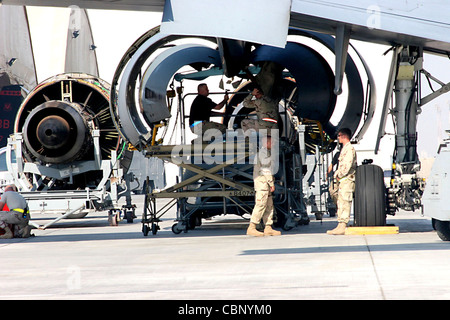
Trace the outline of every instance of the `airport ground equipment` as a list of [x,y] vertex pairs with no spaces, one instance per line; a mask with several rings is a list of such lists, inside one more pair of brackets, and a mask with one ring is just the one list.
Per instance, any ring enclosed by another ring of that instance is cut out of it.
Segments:
[[[392,61],[385,94],[380,127],[375,152],[378,152],[380,140],[385,133],[385,126],[388,114],[392,115],[395,126],[395,144],[390,184],[386,190],[386,213],[394,215],[398,209],[410,211],[418,210],[428,216],[432,217],[434,221],[449,221],[450,217],[446,208],[439,206],[438,195],[430,196],[430,190],[438,190],[432,186],[438,181],[437,177],[445,171],[440,158],[445,158],[446,151],[439,153],[436,157],[437,163],[434,174],[430,175],[431,180],[427,182],[418,174],[421,166],[417,151],[417,119],[423,107],[432,100],[449,91],[449,85],[436,78],[425,70],[423,57],[424,47],[399,45],[392,48]],[[422,96],[424,79],[430,87],[433,93]],[[435,213],[433,209],[443,210]],[[441,87],[433,90],[434,86]],[[442,146],[441,151],[447,148]],[[367,179],[361,182],[366,183]],[[427,189],[427,196],[424,195]]]
[[[448,190],[450,190],[450,140],[448,137],[439,148],[438,153],[432,167],[423,195],[422,200],[424,207],[424,214],[432,218],[432,223],[437,232],[438,236],[445,241],[450,241],[450,211],[448,198]],[[446,132],[450,135],[450,131]]]
[[[128,149],[128,144],[122,140],[114,126],[109,110],[110,85],[97,77],[78,73],[69,73],[55,76],[42,82],[26,97],[19,110],[15,124],[15,133],[9,138],[6,158],[9,170],[13,175],[17,187],[27,200],[31,213],[50,212],[71,213],[69,217],[82,217],[92,210],[108,210],[117,219],[118,210],[130,219],[134,216],[134,207],[131,203],[130,186],[133,176],[127,172],[132,159],[132,154]],[[127,196],[126,206],[120,208],[117,202],[120,196]]]
[[[157,209],[155,198],[170,198],[168,206],[177,206],[177,222],[172,230],[176,233],[184,231],[200,223],[198,218],[227,213],[248,214],[252,205],[251,167],[238,164],[210,167],[203,163],[195,164],[178,163],[173,155],[173,150],[179,148],[191,149],[190,132],[187,123],[189,112],[184,100],[197,90],[185,91],[189,82],[209,81],[225,77],[237,83],[226,106],[223,122],[231,132],[241,129],[240,122],[244,117],[251,117],[249,109],[243,108],[241,102],[256,85],[261,86],[266,93],[280,101],[280,147],[283,167],[277,180],[277,211],[284,211],[288,215],[278,215],[285,220],[281,227],[292,228],[292,220],[303,220],[308,208],[320,217],[331,203],[325,199],[327,192],[327,182],[324,156],[334,150],[338,128],[347,127],[353,131],[355,142],[361,139],[373,116],[375,104],[375,89],[372,76],[363,60],[361,70],[352,56],[348,57],[345,67],[347,98],[337,107],[337,97],[335,93],[335,75],[329,62],[312,46],[304,44],[302,40],[307,39],[332,54],[339,51],[332,36],[291,28],[286,48],[280,48],[220,38],[162,34],[158,27],[150,30],[137,40],[124,55],[113,77],[111,95],[111,112],[116,126],[121,136],[135,148],[151,157],[156,157],[172,163],[176,162],[180,172],[176,184],[163,190],[150,189],[146,196],[146,207],[143,217],[143,233],[157,232],[161,215],[168,207]],[[340,114],[335,124],[330,120],[336,111]],[[282,67],[272,73],[267,65]],[[172,139],[175,133],[179,136],[179,140]],[[205,141],[206,147],[211,147],[211,143]],[[195,147],[190,154],[196,154]]]
[[[177,213],[176,222],[172,227],[172,231],[177,234],[193,229],[201,224],[202,219],[221,214],[234,214],[248,219],[251,214],[254,204],[253,171],[255,153],[256,147],[246,141],[234,141],[228,142],[223,141],[180,146],[154,146],[147,149],[147,156],[160,158],[180,166],[180,182],[164,190],[149,190],[146,196],[146,203],[142,221],[144,236],[151,230],[154,235],[158,229],[157,224],[164,213],[173,206],[177,205]],[[309,219],[302,199],[301,184],[301,178],[295,179],[295,168],[287,159],[286,155],[290,146],[282,146],[279,159],[281,167],[276,184],[276,190],[273,195],[276,213],[276,225],[288,230],[300,224],[309,224]],[[169,203],[159,210],[156,206],[156,200],[162,198],[172,199]],[[211,155],[211,151],[215,159],[214,163],[205,160],[205,155]]]

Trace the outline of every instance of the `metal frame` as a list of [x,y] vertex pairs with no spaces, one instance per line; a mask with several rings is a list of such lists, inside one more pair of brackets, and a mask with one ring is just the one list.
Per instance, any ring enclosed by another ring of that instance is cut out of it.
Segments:
[[[179,149],[180,145],[162,146],[152,146],[147,149],[147,156],[156,157],[177,165],[182,169],[185,179],[162,191],[150,190],[146,195],[145,207],[142,221],[144,236],[150,229],[149,224],[152,224],[151,230],[156,233],[155,225],[160,221],[160,217],[176,204],[177,208],[177,222],[172,229],[175,234],[193,227],[189,225],[189,220],[194,213],[202,208],[208,200],[214,197],[222,197],[223,214],[227,214],[227,206],[234,205],[240,208],[246,213],[251,213],[251,208],[238,199],[242,196],[254,196],[254,191],[252,187],[243,183],[234,181],[233,178],[239,175],[247,179],[252,178],[247,171],[253,167],[247,163],[236,166],[239,161],[248,160],[249,154],[248,150],[238,151],[238,145],[234,144],[231,156],[225,144],[217,145],[215,156],[228,157],[226,162],[213,165],[197,164],[182,162],[180,157],[173,156],[175,149]],[[193,145],[184,145],[184,150],[188,152],[192,160],[197,157],[201,158],[204,150],[209,144]],[[158,198],[166,198],[173,199],[158,211],[155,203]],[[186,201],[192,197],[202,200],[198,203],[190,204]],[[221,149],[223,153],[216,153]]]
[[[195,142],[191,145],[183,144],[179,145],[159,145],[147,146],[145,153],[147,157],[155,157],[174,164],[180,168],[182,180],[163,190],[153,190],[148,182],[145,199],[144,210],[142,217],[142,231],[145,237],[150,231],[156,235],[163,215],[176,205],[177,209],[176,222],[172,227],[172,231],[176,234],[192,229],[201,224],[202,209],[220,211],[220,214],[237,214],[241,216],[251,213],[254,205],[253,166],[250,159],[252,147],[248,142],[236,142],[221,142],[215,143]],[[283,229],[288,230],[300,224],[309,224],[309,218],[306,212],[302,186],[302,164],[304,160],[304,126],[300,125],[294,128],[299,136],[301,155],[299,153],[291,166],[293,178],[289,186],[287,181],[288,169],[285,165],[280,167],[282,171],[281,179],[277,180],[274,196],[274,205]],[[205,148],[213,147],[215,151],[215,156],[227,160],[213,165],[208,165],[194,159],[202,159]],[[181,140],[186,143],[184,99],[189,93],[184,96],[179,95],[179,123],[182,129]],[[281,163],[286,164],[286,153],[293,149],[292,145],[281,142],[280,147]],[[160,208],[157,208],[157,199],[172,199]],[[190,162],[184,157],[179,155],[181,150],[190,157]],[[196,198],[196,203],[190,203],[188,198]],[[285,123],[292,123],[290,119],[285,119]],[[289,117],[285,111],[285,118]]]
[[[21,157],[23,140],[22,133],[16,133],[9,138],[6,154],[7,168],[12,174],[15,184],[27,202],[31,213],[42,213],[51,212],[64,214],[44,226],[37,226],[34,222],[29,222],[42,230],[62,219],[86,216],[89,212],[99,210],[109,210],[109,218],[111,225],[117,225],[124,215],[129,223],[135,216],[135,210],[136,206],[131,203],[131,197],[130,182],[134,179],[131,173],[125,174],[120,166],[116,150],[111,151],[111,160],[102,160],[101,158],[98,129],[93,131],[94,144],[94,160],[81,161],[64,165],[57,165],[43,166],[36,163],[25,163]],[[43,186],[41,181],[46,177],[55,180],[75,176],[93,170],[102,170],[102,179],[95,189],[85,188],[85,190],[51,190],[51,182]],[[123,194],[126,198],[126,204],[120,208],[118,201]],[[32,184],[24,174],[32,174],[33,178]],[[12,158],[14,149],[15,153],[15,164]]]
[[[150,190],[146,193],[144,211],[142,219],[144,236],[151,230],[154,235],[159,228],[160,219],[168,210],[177,205],[176,223],[172,226],[172,231],[177,234],[193,229],[198,223],[195,213],[204,209],[222,209],[222,214],[241,212],[237,215],[251,214],[254,201],[243,200],[242,197],[253,197],[255,193],[253,186],[233,180],[239,177],[253,183],[252,171],[254,166],[248,161],[250,153],[248,144],[245,151],[239,152],[240,147],[234,143],[235,150],[231,151],[223,142],[216,147],[216,155],[227,157],[231,155],[226,162],[213,165],[180,163],[180,157],[173,157],[173,149],[179,149],[180,145],[164,146],[155,146],[147,148],[147,156],[156,157],[177,165],[184,171],[185,179],[162,191]],[[280,184],[276,185],[274,197],[280,200],[274,202],[277,211],[283,214],[277,218],[283,218],[284,223],[283,228],[287,230],[297,226],[300,221],[307,223],[307,218],[298,216],[305,213],[305,208],[302,204],[302,190],[296,187],[289,188],[286,183],[286,171]],[[191,157],[200,157],[202,150],[211,144],[202,144],[201,150],[195,146],[183,146],[191,152]],[[157,208],[156,199],[173,199],[159,209]],[[188,203],[188,199],[193,197],[197,199],[196,203]],[[222,154],[217,154],[220,149],[224,150]],[[212,198],[217,198],[218,200],[209,202]],[[244,159],[246,163],[238,163]],[[189,176],[188,172],[194,175]]]

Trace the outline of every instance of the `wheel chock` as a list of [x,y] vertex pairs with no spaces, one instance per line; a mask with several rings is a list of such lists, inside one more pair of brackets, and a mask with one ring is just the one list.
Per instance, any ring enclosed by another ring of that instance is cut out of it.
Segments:
[[345,235],[372,235],[391,234],[398,234],[399,232],[399,227],[397,226],[371,226],[367,227],[347,227],[345,233]]

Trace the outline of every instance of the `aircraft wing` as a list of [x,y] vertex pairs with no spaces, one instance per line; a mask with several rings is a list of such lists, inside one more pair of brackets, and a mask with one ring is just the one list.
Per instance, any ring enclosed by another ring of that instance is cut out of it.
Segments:
[[329,1],[292,0],[290,25],[325,33],[334,34],[338,26],[344,25],[348,27],[353,39],[388,45],[399,44],[421,46],[427,51],[439,53],[445,53],[450,51],[450,24],[448,20],[448,12],[450,8],[450,3],[444,0],[432,1],[421,0],[403,1],[377,0],[346,0],[345,4],[340,1]]
[[[423,0],[398,1],[384,0],[348,0],[343,3],[339,0],[287,0],[290,7],[290,26],[302,28],[335,35],[338,27],[345,26],[350,33],[352,39],[384,44],[400,44],[421,46],[427,51],[444,54],[450,51],[450,24],[447,18],[450,5],[446,0],[427,1]],[[82,8],[97,9],[136,10],[163,12],[166,4],[166,11],[179,6],[188,6],[190,12],[197,13],[191,18],[193,23],[201,17],[202,25],[212,26],[222,21],[224,16],[228,16],[229,26],[238,23],[235,18],[239,11],[232,8],[223,0],[208,1],[194,0],[187,2],[183,0],[119,0],[114,1],[100,0],[93,1],[81,0],[4,0],[0,3],[9,4],[35,6],[54,6],[61,7],[78,6]],[[249,34],[261,33],[257,29],[248,27],[240,29],[241,36],[239,40],[249,39]],[[246,1],[252,3],[264,11],[264,7],[270,8],[273,1],[263,0]],[[215,15],[205,15],[212,7],[216,11]],[[173,21],[177,22],[178,17],[174,10]],[[271,11],[267,10],[267,17],[271,16]],[[247,11],[246,16],[252,16]],[[287,2],[282,0],[283,6]],[[206,32],[208,28],[202,28]],[[271,41],[261,41],[267,43]]]
[[81,8],[92,9],[103,9],[107,10],[111,9],[118,10],[126,10],[149,11],[162,12],[165,4],[165,0],[117,0],[113,1],[107,0],[67,0],[5,0],[0,2],[5,5],[16,5],[37,6],[68,7],[77,6]]

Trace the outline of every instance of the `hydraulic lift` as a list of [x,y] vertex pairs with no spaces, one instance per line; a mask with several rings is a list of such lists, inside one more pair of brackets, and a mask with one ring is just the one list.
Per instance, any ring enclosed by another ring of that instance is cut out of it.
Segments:
[[[235,141],[231,143],[220,142],[208,144],[154,146],[148,148],[147,156],[156,157],[177,165],[180,169],[182,178],[180,182],[162,191],[154,190],[149,190],[146,194],[144,211],[142,220],[143,226],[142,230],[145,236],[151,231],[156,234],[161,217],[171,208],[176,205],[177,209],[176,223],[172,226],[172,231],[176,234],[187,231],[201,224],[201,219],[218,214],[236,214],[240,216],[251,214],[254,203],[252,146],[248,143]],[[277,180],[274,200],[278,223],[283,229],[288,230],[296,226],[300,223],[307,224],[309,220],[301,200],[301,184],[290,185],[286,179],[286,174],[280,174],[281,180]],[[199,164],[189,160],[201,159],[205,154],[207,148],[214,151],[214,158],[223,160],[209,165],[203,161]],[[172,199],[159,210],[155,201],[162,198]],[[183,160],[181,156],[174,156],[182,149],[190,155]],[[282,159],[285,153],[280,152]]]
[[[260,141],[256,132],[251,135],[244,134],[241,129],[236,130],[227,130],[226,134],[211,141],[192,140],[191,144],[167,145],[155,145],[147,146],[144,153],[148,157],[154,157],[179,166],[179,175],[176,184],[163,190],[154,189],[148,180],[142,222],[142,232],[146,237],[150,231],[156,235],[163,215],[176,205],[176,221],[171,228],[174,233],[188,232],[201,224],[202,219],[217,215],[235,214],[242,217],[246,214],[251,215],[254,204],[253,172],[254,160]],[[314,148],[317,154],[306,154],[305,133],[309,124],[303,124],[286,109],[279,114],[284,118],[284,133],[278,141],[279,169],[276,175],[276,189],[274,193],[275,225],[288,231],[300,224],[309,224],[307,205],[311,205],[313,212],[324,211],[315,217],[321,218],[330,203],[326,201],[328,190],[325,177],[320,176],[323,171],[323,156],[319,147]],[[179,123],[184,129],[184,97],[179,96],[180,113]],[[157,199],[170,199],[158,209]],[[288,130],[296,138],[291,139],[286,138]],[[183,131],[181,141],[185,141],[186,132]],[[308,192],[304,193],[304,188],[309,188]],[[303,181],[307,175],[308,182]],[[295,145],[291,141],[298,141]],[[305,199],[307,194],[310,199]]]

